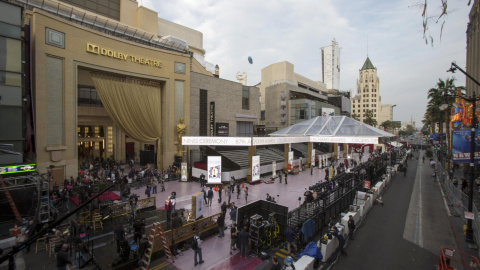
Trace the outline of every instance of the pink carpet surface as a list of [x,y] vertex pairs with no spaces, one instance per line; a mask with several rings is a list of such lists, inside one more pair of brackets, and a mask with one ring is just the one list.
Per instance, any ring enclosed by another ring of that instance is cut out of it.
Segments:
[[[101,202],[110,200],[113,201],[117,200],[121,200],[121,197],[113,192],[109,191],[108,191],[103,194],[99,196],[99,201]],[[77,196],[71,196],[70,199],[77,207],[79,204],[79,197]],[[94,196],[93,194],[92,198]]]

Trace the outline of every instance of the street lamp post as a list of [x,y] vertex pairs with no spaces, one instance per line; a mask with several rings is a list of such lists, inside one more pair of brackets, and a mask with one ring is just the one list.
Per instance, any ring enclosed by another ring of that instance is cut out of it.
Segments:
[[[475,137],[475,131],[477,126],[476,111],[476,101],[480,100],[478,96],[477,98],[475,91],[470,99],[463,96],[454,96],[460,98],[468,102],[472,103],[472,119],[470,141],[470,174],[469,193],[468,208],[468,212],[473,212],[473,194],[475,163],[475,145],[474,141]],[[468,242],[474,242],[473,237],[472,219],[467,219],[467,223],[466,236],[465,240]],[[446,72],[450,72],[454,73],[457,69],[459,70],[475,83],[480,86],[479,82],[453,62],[452,61],[451,68]]]

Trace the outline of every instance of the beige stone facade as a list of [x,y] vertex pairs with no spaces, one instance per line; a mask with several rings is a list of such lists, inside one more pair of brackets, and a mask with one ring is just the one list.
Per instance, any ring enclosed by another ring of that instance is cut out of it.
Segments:
[[391,104],[382,105],[381,101],[379,79],[376,67],[375,68],[368,57],[359,72],[359,79],[357,79],[357,95],[354,96],[351,101],[351,116],[356,115],[359,121],[363,122],[366,118],[365,113],[369,110],[373,113],[373,117],[377,122],[377,127],[384,122],[388,120],[393,121],[393,108],[397,105]]
[[[120,78],[131,77],[159,83],[161,94],[159,105],[162,109],[162,133],[161,146],[162,160],[161,165],[165,167],[173,163],[176,150],[177,138],[175,128],[179,118],[183,117],[190,128],[190,75],[192,70],[213,78],[212,74],[208,72],[186,52],[167,50],[145,45],[93,29],[38,9],[26,12],[26,23],[30,24],[32,31],[34,90],[36,133],[36,146],[37,164],[39,172],[46,172],[48,167],[53,164],[57,179],[77,175],[79,159],[85,146],[89,146],[88,154],[94,156],[113,157],[118,161],[126,161],[126,143],[134,143],[135,154],[149,146],[154,147],[153,151],[157,151],[155,142],[138,142],[125,135],[114,123],[102,106],[85,106],[79,103],[79,89],[93,87],[90,72],[103,72]],[[122,23],[129,24],[154,33],[158,33],[158,26],[165,22],[158,20],[156,12],[138,6],[137,1],[121,0],[122,8],[120,15]],[[171,31],[176,27],[182,28],[183,38],[192,41],[193,46],[188,47],[198,53],[204,53],[201,40],[202,36],[200,32],[173,24]],[[80,126],[83,132],[93,127],[89,136],[80,135]],[[92,47],[106,53],[92,53]],[[62,43],[53,45],[60,38]],[[185,135],[191,135],[188,127]],[[184,68],[177,71],[178,64]],[[51,33],[56,36],[52,42]]]
[[[200,119],[201,112],[200,111],[201,102],[200,97],[200,90],[206,91],[207,97],[205,101],[208,106],[208,111],[207,124],[210,125],[210,103],[215,102],[214,117],[216,123],[228,123],[229,129],[228,136],[237,136],[237,122],[248,122],[253,124],[257,124],[260,118],[260,93],[259,88],[252,86],[244,86],[239,83],[198,73],[192,72],[190,76],[191,86],[191,100],[191,113],[190,117],[191,121],[190,132],[190,136],[218,136],[216,129],[212,135],[207,127],[207,134],[201,134],[200,127],[200,123],[205,121]],[[248,102],[248,106],[244,106],[242,102],[242,92],[244,87],[248,88],[249,95]]]
[[[480,4],[479,0],[475,0],[472,6],[469,16],[469,21],[467,31],[467,65],[466,72],[478,81],[480,81],[480,68],[479,64],[480,54]],[[466,91],[467,96],[472,96],[473,93],[478,96],[480,93],[480,87],[467,77],[466,80]]]
[[261,95],[261,108],[265,118],[259,123],[265,126],[267,133],[269,133],[312,118],[320,115],[324,112],[333,113],[340,116],[340,108],[336,107],[328,102],[328,93],[325,84],[322,82],[312,80],[294,72],[294,65],[286,61],[270,65],[262,69],[262,78],[259,87]]

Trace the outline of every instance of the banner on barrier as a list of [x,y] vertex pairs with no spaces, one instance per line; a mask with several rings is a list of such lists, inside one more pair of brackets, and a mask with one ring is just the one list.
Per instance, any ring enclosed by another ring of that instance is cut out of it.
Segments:
[[181,181],[187,181],[188,179],[188,173],[187,164],[186,162],[182,162],[181,165]]
[[252,181],[255,181],[260,179],[260,156],[258,155],[254,156],[252,156]]
[[221,182],[221,156],[208,156],[208,175],[207,179],[208,183],[216,183],[220,184]]
[[291,152],[288,152],[288,171],[290,172],[292,169],[293,164],[293,160],[294,156],[293,151],[289,151]]
[[311,160],[311,166],[314,167],[315,165],[315,149],[312,149]]
[[276,169],[276,161],[273,161],[272,164],[272,178],[275,178],[277,176]]

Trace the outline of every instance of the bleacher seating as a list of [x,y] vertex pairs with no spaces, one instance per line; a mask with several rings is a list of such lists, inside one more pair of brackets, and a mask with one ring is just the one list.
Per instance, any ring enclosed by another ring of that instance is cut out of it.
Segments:
[[[221,151],[217,151],[225,158],[226,158],[240,166],[242,168],[248,168],[249,158],[247,149],[242,150],[235,150]],[[257,148],[257,154],[255,155],[260,155],[260,160],[261,164],[271,163],[274,161],[279,162],[283,161],[283,155],[279,154],[276,152],[269,149],[263,148]]]
[[[307,157],[308,155],[308,145],[305,143],[296,143],[291,145],[292,149],[296,150],[302,153],[303,157]],[[315,156],[322,154],[320,151],[316,150],[315,151]]]

